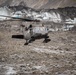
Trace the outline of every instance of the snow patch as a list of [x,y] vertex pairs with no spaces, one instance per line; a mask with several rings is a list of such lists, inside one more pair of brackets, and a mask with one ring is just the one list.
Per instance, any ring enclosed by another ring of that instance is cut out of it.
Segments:
[[39,69],[43,66],[35,66],[33,68]]
[[69,18],[70,19],[66,19],[66,23],[71,24],[75,24],[76,22],[76,18],[73,19]]
[[7,69],[6,75],[16,74],[16,71],[12,69],[14,68],[9,66],[8,66],[4,67]]
[[33,66],[34,69],[41,71],[48,72],[48,68],[44,65],[39,66],[41,65],[37,66]]
[[59,54],[61,52],[57,50],[53,50],[41,48],[35,48],[32,50],[34,50],[39,53],[41,52],[44,53],[52,53]]
[[[6,20],[11,18],[4,17],[4,16],[10,16],[11,12],[7,7],[3,7],[3,8],[2,7],[0,8],[0,19],[2,21],[2,20]],[[1,16],[2,15],[2,16]],[[3,15],[4,15],[4,16]]]

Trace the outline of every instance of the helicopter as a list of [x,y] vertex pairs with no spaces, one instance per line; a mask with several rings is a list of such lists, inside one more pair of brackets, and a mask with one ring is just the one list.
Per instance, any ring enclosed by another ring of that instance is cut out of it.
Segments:
[[[6,17],[9,18],[8,20],[12,20],[15,19],[15,20],[22,20],[22,21],[32,22],[33,21],[33,22],[41,22],[39,20],[36,20],[36,19],[31,19],[27,17],[27,18],[20,18],[20,17],[11,17],[12,16],[0,15],[1,17]],[[4,21],[5,21],[5,20]],[[6,21],[7,21],[7,20]]]
[[[36,38],[40,37],[44,38],[44,41],[42,42],[46,43],[51,40],[47,38],[49,38],[48,33],[49,33],[49,29],[43,25],[41,26],[33,26],[31,23],[27,28],[25,25],[21,25],[22,29],[22,31],[24,38],[26,41],[27,42],[23,45],[27,45],[33,41],[35,41]],[[40,22],[40,20],[33,19],[25,18],[21,18],[8,16],[0,15],[2,17],[7,17],[11,19],[20,20],[27,22]]]
[[[38,22],[39,23],[39,22],[42,23],[42,26],[35,25],[34,27],[31,23],[27,28],[25,25],[21,25],[22,28],[22,31],[24,38],[26,41],[25,45],[27,45],[33,41],[35,41],[36,38],[41,37],[44,38],[44,41],[42,42],[47,43],[48,41],[50,41],[48,34],[50,31],[55,31],[55,30],[51,30],[48,27],[43,25],[44,21],[41,21],[36,19],[27,18],[27,17],[26,18],[21,18],[21,17],[11,17],[11,16],[0,15],[1,17],[7,17],[7,18],[10,18],[9,20],[13,19],[12,20],[21,20],[26,22]],[[64,28],[65,28],[65,31],[68,28],[68,26],[67,27],[68,23],[65,23],[65,21],[63,21],[61,23],[58,23],[58,26],[60,24],[61,27],[61,24],[63,25]],[[52,24],[53,23],[53,25],[51,25],[56,27],[57,26],[57,23],[56,24],[52,22],[50,22]],[[49,23],[49,21],[47,21],[47,23]],[[73,24],[69,24],[69,25],[73,25]],[[68,22],[67,20],[66,22]],[[70,26],[73,27],[73,26]],[[57,31],[58,31],[58,28]],[[46,21],[45,21],[46,22]],[[64,26],[65,26],[65,27]]]
[[49,41],[50,41],[48,34],[49,32],[48,28],[43,25],[41,26],[34,26],[31,24],[27,27],[26,27],[23,25],[21,25],[23,29],[23,32],[24,38],[26,41],[25,45],[27,45],[33,41],[36,41],[34,40],[41,37],[44,38],[44,41],[42,42],[47,43]]

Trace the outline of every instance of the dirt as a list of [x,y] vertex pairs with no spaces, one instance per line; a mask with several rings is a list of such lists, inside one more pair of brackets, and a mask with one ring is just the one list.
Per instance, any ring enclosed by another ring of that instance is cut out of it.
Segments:
[[25,44],[25,40],[22,38],[12,38],[12,35],[21,35],[23,34],[19,32],[21,31],[14,30],[10,28],[9,29],[10,25],[9,27],[5,28],[1,28],[0,26],[0,75],[76,75],[76,32],[74,31],[68,31],[64,32],[62,31],[54,32],[50,32],[49,34],[49,38],[52,40],[47,43],[43,43],[43,40],[45,39],[37,39],[33,42],[28,45],[23,45]]

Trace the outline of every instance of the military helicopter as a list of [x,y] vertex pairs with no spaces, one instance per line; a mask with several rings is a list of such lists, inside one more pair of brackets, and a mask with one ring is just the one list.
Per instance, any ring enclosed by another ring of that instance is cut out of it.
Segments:
[[[24,38],[26,41],[25,45],[27,45],[33,41],[36,41],[34,40],[38,37],[40,37],[44,38],[44,41],[42,41],[46,43],[51,40],[47,38],[49,38],[48,34],[49,32],[48,28],[43,25],[41,26],[32,26],[32,24],[27,27],[24,26],[26,25],[21,25]],[[15,19],[24,21],[29,22],[40,22],[40,20],[35,20],[37,19],[33,20],[35,19],[24,18],[20,18],[8,16],[0,15],[0,16],[5,17],[11,18],[17,20]]]
[[40,37],[44,38],[44,41],[42,42],[46,43],[51,40],[47,38],[49,38],[48,34],[49,32],[48,28],[43,25],[41,26],[35,26],[35,27],[31,24],[27,27],[26,28],[23,24],[22,26],[23,28],[23,32],[24,38],[26,41],[25,45],[28,45],[28,43],[32,43],[30,42],[35,41],[35,39]]
[[[22,28],[22,33],[23,33],[24,38],[26,41],[25,45],[27,45],[36,39],[35,39],[39,37],[43,37],[44,38],[44,42],[47,43],[48,41],[50,41],[48,34],[49,33],[49,28],[47,26],[45,26],[42,24],[42,26],[35,25],[34,27],[31,23],[27,28],[25,25],[21,25]],[[44,23],[41,21],[36,19],[31,19],[31,18],[19,18],[19,17],[4,16],[4,15],[0,15],[0,16],[2,16],[2,17],[7,17],[11,19],[15,19],[15,20],[21,20],[26,22],[41,22],[41,23]],[[66,25],[66,28],[67,28],[67,23],[65,23],[64,21],[62,21],[63,22],[58,24],[59,25],[59,24],[62,24],[64,26]],[[53,24],[53,26],[57,26],[57,22],[56,25]],[[61,25],[60,26],[61,26]]]

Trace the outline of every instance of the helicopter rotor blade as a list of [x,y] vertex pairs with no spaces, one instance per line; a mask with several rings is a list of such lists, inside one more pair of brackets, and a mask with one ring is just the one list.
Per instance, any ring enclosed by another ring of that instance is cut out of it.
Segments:
[[4,15],[0,15],[2,17],[9,17],[7,18],[17,19],[29,22],[29,21],[40,22],[40,20],[33,19],[25,18],[21,18],[8,16]]

